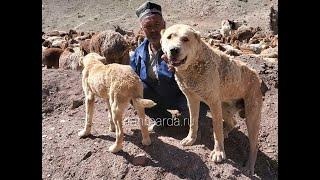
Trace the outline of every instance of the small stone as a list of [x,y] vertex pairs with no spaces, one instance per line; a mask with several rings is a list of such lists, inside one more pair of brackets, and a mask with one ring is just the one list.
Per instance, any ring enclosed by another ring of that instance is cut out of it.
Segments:
[[215,175],[215,177],[220,178],[221,178],[221,176],[219,172],[218,171]]
[[53,155],[49,155],[51,156],[47,159],[50,161],[54,160],[53,159]]
[[269,153],[273,153],[275,151],[272,149],[267,149],[266,152]]
[[64,120],[59,121],[62,123],[67,122]]
[[139,154],[133,158],[132,164],[136,166],[139,166],[137,165],[141,166],[145,165],[145,164],[147,160],[146,154],[142,153],[143,154]]
[[90,151],[88,151],[82,159],[82,160],[86,160],[88,158],[92,155],[92,152]]
[[73,100],[72,103],[71,109],[73,109],[77,108],[82,105],[84,104],[82,103],[84,103],[82,99],[78,100]]
[[269,134],[270,133],[264,133],[260,136],[263,138],[267,137]]

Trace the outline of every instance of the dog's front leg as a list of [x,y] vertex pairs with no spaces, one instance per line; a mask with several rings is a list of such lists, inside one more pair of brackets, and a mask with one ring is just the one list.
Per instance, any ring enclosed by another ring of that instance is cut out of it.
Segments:
[[78,136],[83,137],[88,136],[90,134],[92,125],[92,121],[94,108],[94,99],[95,99],[93,94],[92,93],[88,93],[85,98],[86,112],[85,126],[83,130],[78,133]]
[[213,121],[214,138],[215,142],[214,145],[214,149],[211,153],[210,156],[213,162],[220,162],[224,159],[226,158],[225,152],[224,149],[224,144],[223,127],[222,112],[221,101],[217,100],[216,101],[209,104],[210,109],[213,117],[212,121]]
[[198,128],[199,109],[200,107],[200,100],[192,95],[186,94],[190,115],[190,119],[189,130],[188,136],[181,141],[181,144],[185,146],[190,145],[191,145],[196,141]]

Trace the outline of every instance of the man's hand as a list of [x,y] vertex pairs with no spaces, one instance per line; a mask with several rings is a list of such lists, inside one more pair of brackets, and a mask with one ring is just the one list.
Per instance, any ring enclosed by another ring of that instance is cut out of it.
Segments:
[[161,60],[162,59],[166,62],[168,66],[168,70],[172,72],[175,72],[174,66],[171,64],[169,62],[168,58],[166,54],[164,54],[161,56]]

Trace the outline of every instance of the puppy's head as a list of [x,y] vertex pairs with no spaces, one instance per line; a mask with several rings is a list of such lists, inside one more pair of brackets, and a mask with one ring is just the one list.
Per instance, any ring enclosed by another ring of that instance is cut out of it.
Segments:
[[160,42],[162,47],[163,52],[165,53],[168,58],[169,64],[173,65],[175,67],[187,67],[192,61],[196,53],[199,46],[200,41],[200,34],[199,32],[194,30],[191,26],[180,24],[176,24],[166,29],[161,31],[161,38]]
[[106,64],[106,58],[96,53],[90,53],[85,56],[80,57],[79,64],[79,66],[84,68],[88,66],[89,64],[100,63]]

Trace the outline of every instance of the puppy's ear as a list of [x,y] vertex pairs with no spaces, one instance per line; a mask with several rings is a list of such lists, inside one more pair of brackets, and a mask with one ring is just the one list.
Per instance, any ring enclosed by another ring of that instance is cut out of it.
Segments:
[[108,63],[106,62],[106,58],[102,56],[98,57],[97,59],[104,64]]

